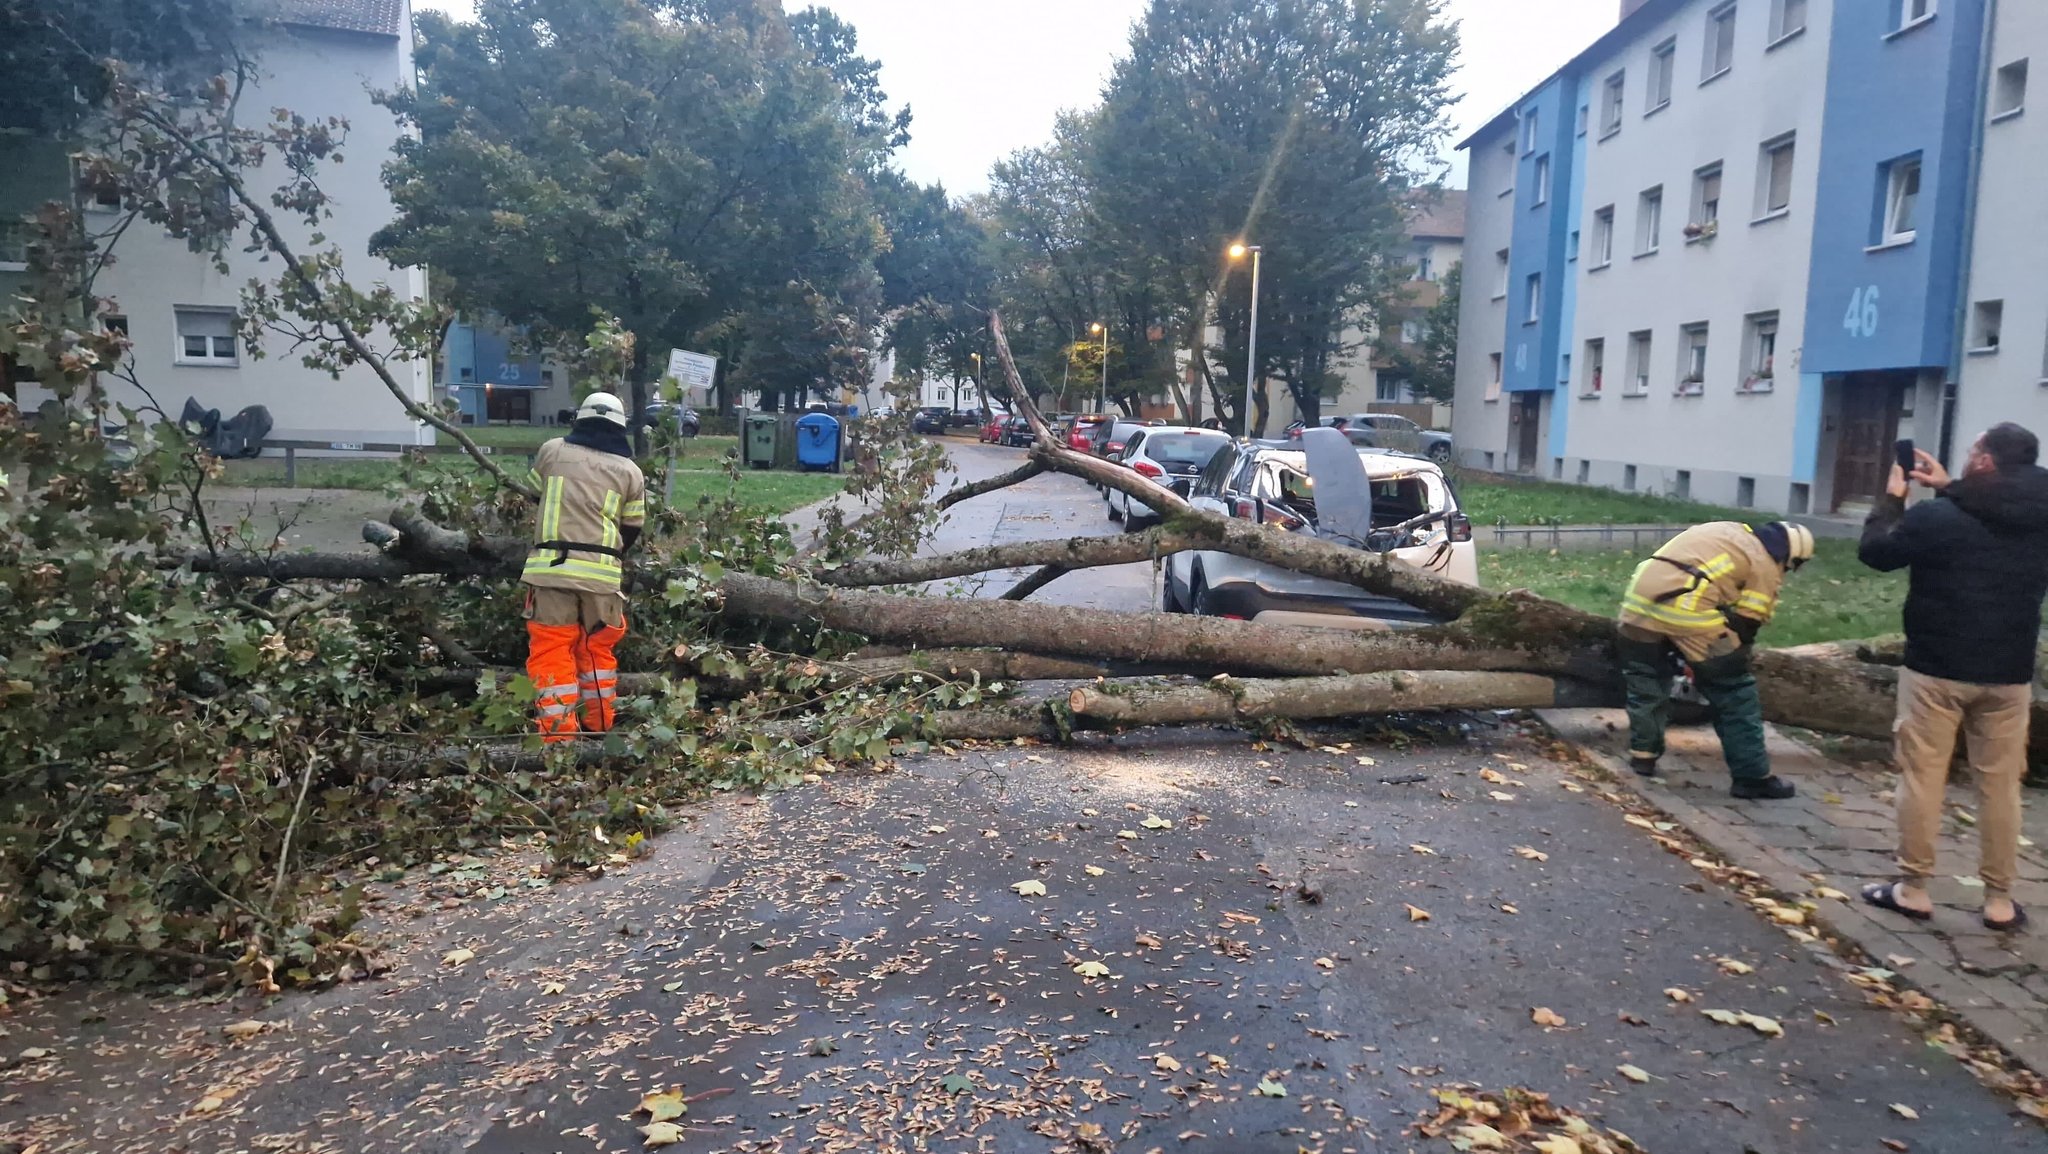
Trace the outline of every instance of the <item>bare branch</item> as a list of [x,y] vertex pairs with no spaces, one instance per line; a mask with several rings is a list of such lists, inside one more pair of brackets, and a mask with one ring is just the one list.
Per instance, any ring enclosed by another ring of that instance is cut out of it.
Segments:
[[1037,570],[1001,595],[1001,600],[1010,601],[1022,601],[1070,571],[1066,567],[1058,565],[1047,565]]
[[961,502],[1024,482],[1047,471],[1043,464],[1035,460],[1027,460],[1025,464],[1013,470],[997,476],[956,486],[937,501],[937,509],[944,511]]

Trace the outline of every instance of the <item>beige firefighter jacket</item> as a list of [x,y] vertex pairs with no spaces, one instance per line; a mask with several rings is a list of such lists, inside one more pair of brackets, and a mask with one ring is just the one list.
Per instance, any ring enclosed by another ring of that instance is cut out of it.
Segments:
[[1700,524],[1674,537],[1637,568],[1621,606],[1621,623],[1659,634],[1674,635],[1715,631],[1726,628],[1724,610],[1766,624],[1773,616],[1785,573],[1746,524],[1725,521]]
[[542,495],[535,523],[534,544],[523,571],[522,581],[530,586],[600,593],[620,591],[623,574],[621,527],[644,524],[645,479],[638,466],[628,458],[556,439],[542,445],[529,478]]

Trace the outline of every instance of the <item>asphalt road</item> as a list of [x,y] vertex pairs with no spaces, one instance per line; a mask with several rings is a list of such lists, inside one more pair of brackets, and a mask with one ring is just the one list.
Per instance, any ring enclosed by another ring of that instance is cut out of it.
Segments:
[[[1179,1151],[1230,1154],[1449,1150],[1408,1130],[1443,1087],[1531,1088],[1660,1154],[1810,1154],[1905,1149],[1926,1154],[2048,1153],[2048,1137],[1788,936],[1670,854],[1521,736],[1480,726],[1468,743],[1437,744],[1381,732],[1343,750],[1263,751],[1224,733],[1157,735],[1058,750],[1013,747],[909,760],[894,772],[838,775],[759,803],[730,799],[694,811],[648,858],[599,881],[522,892],[519,853],[475,867],[515,896],[439,910],[435,895],[466,888],[444,877],[395,888],[377,907],[380,921],[405,927],[397,968],[385,978],[259,1008],[145,1001],[105,992],[26,1007],[0,1046],[47,1048],[52,1056],[0,1076],[0,1135],[38,1115],[50,1151],[469,1151],[499,1154],[639,1150],[642,1094],[669,1088],[700,1095],[678,1148],[696,1151]],[[1703,1019],[1702,1007],[1765,1015],[1783,1024],[1779,1039]],[[267,1029],[245,1042],[222,1037],[221,1026],[254,1015]],[[1541,1006],[1564,1022],[1548,1029],[1531,1019]]]
[[[1110,522],[1101,495],[1085,481],[1064,475],[1042,475],[1021,484],[954,506],[926,551],[941,552],[1033,539],[1121,533],[1121,524]],[[1133,564],[1067,574],[1033,595],[1033,601],[1135,612],[1158,605],[1153,565]],[[951,463],[951,482],[979,480],[1004,473],[1023,463],[1027,450],[948,439],[946,443]],[[958,590],[962,595],[996,597],[1030,571],[1011,570],[934,585],[937,590]]]

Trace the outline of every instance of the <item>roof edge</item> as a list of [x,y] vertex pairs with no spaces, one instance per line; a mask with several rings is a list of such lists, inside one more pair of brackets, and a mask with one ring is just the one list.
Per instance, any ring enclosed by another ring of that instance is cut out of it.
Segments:
[[1494,132],[1504,123],[1516,120],[1518,107],[1531,96],[1570,74],[1575,73],[1584,62],[1632,36],[1643,26],[1666,17],[1681,8],[1692,0],[1647,0],[1640,7],[1621,18],[1614,28],[1603,34],[1537,83],[1520,94],[1505,108],[1457,143],[1456,150],[1467,150],[1478,140]]

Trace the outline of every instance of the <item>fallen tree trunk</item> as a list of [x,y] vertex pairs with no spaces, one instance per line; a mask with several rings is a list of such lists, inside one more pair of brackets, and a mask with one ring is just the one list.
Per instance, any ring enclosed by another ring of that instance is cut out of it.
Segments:
[[1232,724],[1269,719],[1312,720],[1376,714],[1471,709],[1545,708],[1620,704],[1619,693],[1582,683],[1527,674],[1428,671],[1272,680],[1217,678],[1194,685],[1129,688],[1117,685],[1083,686],[1070,691],[1067,704],[1074,716],[1096,722],[1135,725],[1207,723]]

